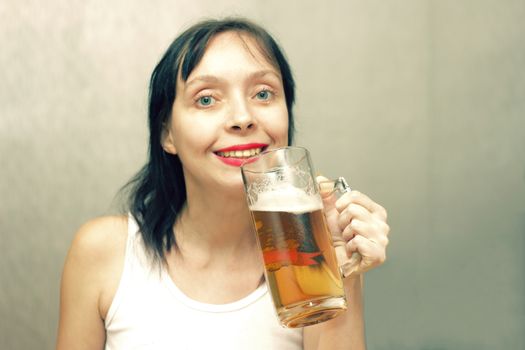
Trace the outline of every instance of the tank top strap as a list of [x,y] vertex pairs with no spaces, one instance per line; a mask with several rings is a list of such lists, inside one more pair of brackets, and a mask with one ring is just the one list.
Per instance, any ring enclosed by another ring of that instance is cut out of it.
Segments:
[[129,212],[127,222],[127,234],[125,251],[124,264],[118,287],[105,319],[106,328],[110,324],[123,298],[127,288],[133,281],[132,281],[141,263],[146,257],[138,224],[132,214]]

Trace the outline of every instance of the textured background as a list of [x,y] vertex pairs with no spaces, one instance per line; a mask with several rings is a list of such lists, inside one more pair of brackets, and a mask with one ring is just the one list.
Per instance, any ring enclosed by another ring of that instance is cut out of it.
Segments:
[[202,16],[245,15],[261,23],[277,36],[289,57],[298,82],[297,143],[311,148],[318,170],[330,176],[346,175],[355,187],[367,193],[388,208],[392,229],[388,263],[366,276],[366,318],[369,349],[525,349],[525,91],[525,2],[521,0],[475,0],[261,1],[169,0],[144,1],[106,0],[2,0],[0,6],[0,349],[53,349],[57,322],[59,282],[64,257],[77,227],[89,218],[113,212],[115,191],[143,164],[146,147],[146,103],[148,75],[177,32]]

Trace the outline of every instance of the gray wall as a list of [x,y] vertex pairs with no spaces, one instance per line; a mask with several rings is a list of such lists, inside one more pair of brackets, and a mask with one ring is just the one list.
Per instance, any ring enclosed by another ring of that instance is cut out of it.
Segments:
[[63,260],[76,228],[87,219],[112,212],[115,192],[143,163],[146,147],[146,92],[149,73],[167,45],[180,30],[200,17],[242,14],[261,22],[279,38],[294,68],[298,84],[297,143],[311,148],[318,170],[330,176],[345,174],[354,186],[388,207],[392,229],[388,263],[366,276],[366,318],[369,349],[523,349],[525,345],[525,254],[525,2],[521,0],[482,0],[254,1],[171,0],[147,1],[66,0],[32,1],[0,1],[0,349],[52,349],[57,325],[59,282]]

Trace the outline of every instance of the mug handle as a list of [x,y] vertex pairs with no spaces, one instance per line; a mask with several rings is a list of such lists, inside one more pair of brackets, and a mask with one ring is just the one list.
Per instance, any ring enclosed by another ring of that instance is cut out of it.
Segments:
[[[346,193],[351,191],[351,189],[344,177],[340,177],[334,180],[328,180],[319,182],[319,189],[322,197],[327,197],[335,194],[336,200]],[[339,268],[344,279],[354,273],[359,267],[362,257],[358,252],[354,252],[348,261],[343,264]],[[337,257],[342,257],[343,259],[347,258],[347,255],[344,241],[340,235],[333,235],[333,241]]]

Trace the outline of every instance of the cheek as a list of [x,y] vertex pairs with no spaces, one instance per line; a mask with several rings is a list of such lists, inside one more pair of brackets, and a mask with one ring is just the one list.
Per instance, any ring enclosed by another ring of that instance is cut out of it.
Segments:
[[276,139],[281,146],[286,146],[288,142],[288,120],[286,115],[286,119],[282,120],[278,123],[276,123],[273,131]]
[[180,153],[191,153],[200,152],[206,150],[214,140],[215,136],[215,130],[209,123],[202,123],[197,120],[195,120],[190,123],[182,122],[177,123],[174,127],[175,143]]
[[267,117],[265,125],[267,130],[276,141],[279,145],[286,146],[288,142],[288,126],[289,128],[288,119],[288,113],[286,107],[280,108],[268,112]]

